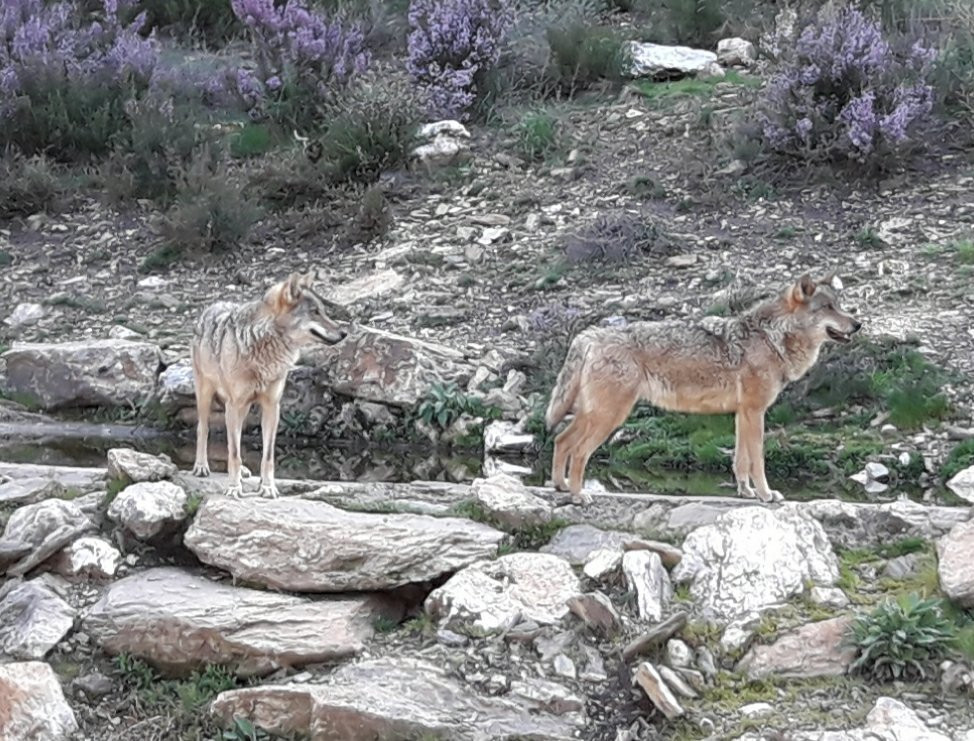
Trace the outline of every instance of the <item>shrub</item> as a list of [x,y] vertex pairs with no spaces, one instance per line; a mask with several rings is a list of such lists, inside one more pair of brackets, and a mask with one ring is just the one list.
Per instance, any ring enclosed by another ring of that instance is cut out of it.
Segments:
[[380,186],[372,186],[365,190],[361,197],[358,209],[353,218],[342,232],[341,241],[345,246],[352,246],[356,244],[367,244],[381,238],[387,234],[393,223],[393,219],[389,204]]
[[622,37],[615,30],[594,25],[584,20],[577,19],[551,26],[547,29],[546,36],[550,51],[547,75],[550,83],[559,91],[571,95],[601,80],[619,81],[628,61]]
[[13,143],[29,154],[42,150],[61,160],[106,152],[114,135],[128,124],[123,103],[148,87],[157,64],[158,51],[153,38],[144,39],[138,34],[144,23],[144,13],[127,25],[119,19],[119,11],[128,7],[132,0],[103,0],[97,18],[86,17],[76,4],[38,0],[8,0],[0,11],[0,146]]
[[486,76],[499,60],[502,42],[513,22],[513,12],[509,0],[412,0],[410,6],[407,69],[413,80],[425,94],[429,114],[437,118],[465,119],[483,84]]
[[[0,218],[5,219],[17,216],[25,216],[48,209],[55,203],[60,191],[57,175],[51,162],[42,155],[27,157],[15,151],[8,151],[0,160]],[[0,259],[0,265],[4,264]]]
[[944,14],[950,21],[947,39],[936,69],[936,77],[938,84],[944,95],[944,101],[949,111],[969,120],[974,119],[974,8],[965,0],[947,0]]
[[145,29],[150,30],[158,29],[168,31],[174,35],[190,33],[197,34],[209,44],[221,44],[228,40],[241,30],[240,24],[232,9],[230,0],[140,0],[136,6],[138,10],[146,12],[146,20]]
[[378,82],[362,83],[343,96],[323,135],[319,139],[322,164],[332,182],[374,182],[384,170],[391,169],[405,163],[420,116],[419,102],[407,92],[395,91],[394,85]]
[[[109,196],[115,199],[146,198],[168,204],[176,194],[178,183],[178,174],[188,166],[212,137],[207,135],[207,129],[197,125],[198,116],[196,108],[176,105],[172,98],[151,95],[139,100],[129,100],[124,108],[130,124],[124,133],[117,138],[110,158],[104,169],[103,181]],[[216,153],[211,146],[208,150],[214,157]]]
[[922,679],[947,655],[955,638],[955,626],[944,616],[939,599],[921,599],[915,593],[882,603],[871,613],[860,617],[852,624],[850,638],[858,654],[849,671],[865,674],[879,681]]
[[759,117],[765,146],[773,152],[812,161],[857,161],[878,167],[910,148],[920,127],[928,121],[933,103],[933,87],[928,83],[935,54],[918,41],[905,49],[895,49],[878,24],[855,9],[845,8],[835,11],[824,11],[802,31],[791,54],[765,88]]
[[203,155],[192,162],[179,176],[175,203],[165,215],[161,225],[163,241],[162,248],[143,264],[143,269],[150,269],[187,255],[229,251],[246,237],[259,215],[256,205],[245,195],[242,185],[232,178],[226,168],[219,164],[213,164],[212,158]]
[[542,160],[559,148],[559,132],[557,119],[549,113],[542,111],[526,113],[517,126],[518,148],[523,157],[529,160]]
[[229,84],[253,118],[268,115],[274,119],[301,128],[316,128],[320,121],[322,107],[356,75],[365,71],[370,64],[370,55],[364,47],[364,35],[359,25],[338,19],[330,20],[298,0],[292,0],[278,8],[273,0],[232,0],[233,11],[249,31],[257,69],[235,69]]
[[666,248],[668,243],[656,225],[630,213],[621,212],[601,215],[593,222],[577,232],[568,235],[564,246],[566,258],[572,263],[601,262],[617,263],[633,261],[651,248]]

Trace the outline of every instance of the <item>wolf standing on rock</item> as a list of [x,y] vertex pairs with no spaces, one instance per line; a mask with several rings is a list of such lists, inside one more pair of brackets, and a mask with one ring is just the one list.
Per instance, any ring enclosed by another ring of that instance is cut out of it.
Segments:
[[312,290],[313,275],[295,274],[268,289],[261,300],[243,303],[218,302],[205,309],[195,327],[191,350],[198,418],[196,453],[193,475],[206,476],[210,473],[207,457],[209,415],[214,395],[218,395],[224,404],[228,451],[228,497],[241,496],[241,438],[243,423],[253,403],[261,405],[262,450],[260,495],[274,498],[278,495],[274,479],[274,448],[280,413],[280,404],[288,374],[304,346],[317,342],[336,344],[347,335],[326,313],[326,302]]
[[840,308],[830,275],[819,282],[805,274],[776,298],[757,304],[739,316],[723,321],[716,327],[678,321],[638,322],[623,328],[588,328],[573,340],[553,390],[545,420],[550,431],[570,412],[574,420],[556,437],[551,478],[557,490],[569,490],[575,503],[588,503],[592,498],[582,493],[584,470],[591,455],[626,419],[635,403],[642,399],[669,411],[709,414],[735,413],[736,442],[733,467],[739,496],[769,501],[781,500],[781,494],[769,488],[764,469],[764,414],[787,384],[800,378],[814,365],[825,341],[847,343],[862,324]]

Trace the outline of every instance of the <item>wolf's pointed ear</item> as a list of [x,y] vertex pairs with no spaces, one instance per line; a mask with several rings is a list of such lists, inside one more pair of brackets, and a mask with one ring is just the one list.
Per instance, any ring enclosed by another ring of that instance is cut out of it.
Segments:
[[291,274],[284,284],[282,293],[282,297],[287,304],[296,304],[301,298],[304,287],[302,283],[304,277],[300,274],[295,272]]
[[816,289],[816,283],[811,277],[809,273],[805,273],[799,279],[792,288],[792,300],[796,303],[803,303],[809,299],[814,293]]
[[818,282],[819,285],[826,285],[831,286],[833,282],[836,277],[836,272],[834,269],[830,269]]

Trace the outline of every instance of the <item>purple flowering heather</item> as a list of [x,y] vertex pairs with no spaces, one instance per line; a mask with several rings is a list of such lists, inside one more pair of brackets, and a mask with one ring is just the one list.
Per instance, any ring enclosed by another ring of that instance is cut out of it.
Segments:
[[425,92],[430,115],[440,118],[466,118],[466,112],[476,99],[478,84],[484,75],[499,61],[502,41],[513,24],[513,11],[510,0],[412,0],[410,6],[407,69],[411,77]]
[[[103,0],[100,21],[92,22],[82,15],[77,3],[39,0],[3,0],[0,16],[0,140],[17,143],[28,149],[62,146],[60,141],[44,141],[48,136],[70,139],[76,126],[81,130],[93,119],[122,122],[124,118],[112,103],[148,86],[156,69],[158,52],[154,37],[144,38],[139,34],[146,17],[141,13],[129,24],[122,23],[118,12],[129,9],[133,0]],[[75,107],[67,108],[56,101],[68,93]],[[62,120],[45,119],[49,116],[62,116]]]
[[937,54],[917,40],[910,48],[898,50],[885,38],[879,24],[853,8],[845,8],[823,15],[803,30],[788,58],[765,88],[760,116],[765,142],[772,150],[816,160],[849,159],[864,161],[893,155],[911,142],[918,127],[928,120],[933,104],[933,89],[928,79]]
[[232,0],[233,11],[250,32],[257,66],[256,73],[241,70],[234,73],[240,98],[252,113],[269,104],[289,103],[295,116],[300,118],[302,107],[310,114],[318,104],[331,98],[336,88],[347,85],[350,79],[368,68],[371,58],[364,45],[364,34],[360,26],[346,23],[339,19],[329,20],[305,6],[301,0],[292,0],[277,8],[273,0]]

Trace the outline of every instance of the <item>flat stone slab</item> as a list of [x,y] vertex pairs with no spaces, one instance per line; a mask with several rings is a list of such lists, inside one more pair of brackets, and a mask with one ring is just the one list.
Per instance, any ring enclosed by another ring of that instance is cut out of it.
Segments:
[[527,705],[505,698],[484,696],[451,676],[440,666],[419,659],[387,657],[341,667],[333,675],[326,685],[270,685],[221,693],[211,705],[212,712],[228,725],[241,715],[271,733],[282,734],[298,733],[319,741],[398,741],[417,738],[440,738],[455,741],[513,741],[518,738],[539,741],[561,741],[574,738],[575,727],[568,719],[542,712],[532,713]]
[[169,672],[182,673],[205,664],[228,664],[239,675],[265,674],[283,666],[336,662],[357,655],[373,634],[373,623],[379,616],[397,620],[402,616],[402,606],[384,596],[366,595],[315,601],[287,595],[229,586],[169,566],[149,570],[112,583],[84,620],[84,628],[109,654],[128,653],[138,656]]
[[237,500],[214,495],[203,502],[183,541],[203,562],[227,570],[236,577],[275,588],[299,592],[336,592],[386,590],[412,583],[433,580],[455,572],[476,561],[494,556],[504,533],[485,525],[463,519],[406,514],[379,514],[344,511],[322,502],[299,499]]

